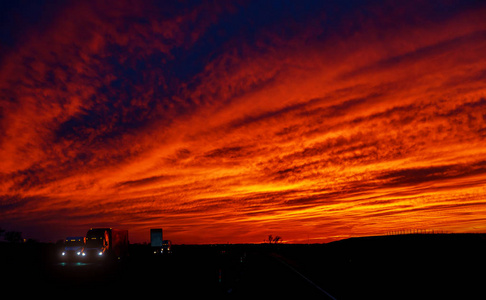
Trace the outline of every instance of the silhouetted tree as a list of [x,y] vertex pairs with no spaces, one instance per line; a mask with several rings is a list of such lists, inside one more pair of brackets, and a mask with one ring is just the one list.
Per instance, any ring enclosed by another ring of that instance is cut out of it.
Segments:
[[7,231],[9,232],[5,232],[5,240],[9,242],[21,242],[22,240],[21,232],[13,231]]
[[270,235],[268,237],[268,241],[271,245],[273,238],[273,237],[274,236]]
[[271,235],[269,235],[268,238],[268,243],[271,244],[273,243],[276,244],[282,240],[280,236],[276,236],[274,237]]

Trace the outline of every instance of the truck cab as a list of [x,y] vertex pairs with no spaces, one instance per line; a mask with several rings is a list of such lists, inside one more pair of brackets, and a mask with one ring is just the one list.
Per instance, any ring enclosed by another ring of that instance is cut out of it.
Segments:
[[168,254],[172,253],[172,244],[170,240],[163,240],[161,250],[161,254]]
[[72,237],[67,237],[64,241],[64,246],[62,251],[61,254],[62,259],[66,260],[70,260],[79,258],[83,254],[85,246],[85,237],[74,236]]
[[105,257],[111,258],[120,259],[128,255],[128,231],[119,229],[107,228],[91,228],[86,235],[86,245],[82,255],[88,260],[105,259]]
[[109,234],[107,229],[91,229],[87,232],[86,239],[86,243],[85,250],[82,255],[91,259],[100,258],[107,255],[106,254],[109,249],[110,245],[110,241]]

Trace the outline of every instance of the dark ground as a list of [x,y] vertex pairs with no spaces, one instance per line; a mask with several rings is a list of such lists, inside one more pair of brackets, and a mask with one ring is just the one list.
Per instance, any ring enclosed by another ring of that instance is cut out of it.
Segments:
[[0,243],[1,294],[25,296],[50,296],[61,299],[136,297],[140,298],[154,297],[154,292],[162,297],[205,298],[232,298],[275,299],[292,296],[297,296],[302,299],[486,299],[486,236],[478,234],[427,234],[356,238],[325,244],[295,245],[174,245],[172,255],[154,256],[147,245],[130,245],[130,256],[122,261],[97,263],[87,262],[63,262],[59,259],[60,247],[54,244],[32,243],[14,244]]

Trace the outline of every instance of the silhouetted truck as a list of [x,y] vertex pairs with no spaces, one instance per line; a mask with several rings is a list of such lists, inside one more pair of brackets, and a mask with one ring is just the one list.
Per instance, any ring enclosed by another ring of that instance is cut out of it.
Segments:
[[128,255],[128,231],[119,229],[109,228],[91,228],[86,235],[86,244],[83,252],[85,259],[122,259]]
[[78,258],[81,256],[84,250],[85,244],[85,237],[73,236],[75,237],[67,237],[64,242],[64,245],[63,250],[61,253],[61,257],[66,260],[70,260]]
[[162,244],[161,253],[163,254],[167,254],[172,253],[172,244],[170,240],[163,240]]

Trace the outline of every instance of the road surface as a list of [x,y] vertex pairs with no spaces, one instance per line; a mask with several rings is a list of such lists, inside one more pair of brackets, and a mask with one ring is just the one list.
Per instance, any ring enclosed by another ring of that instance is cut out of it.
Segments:
[[67,295],[92,296],[96,298],[123,296],[124,298],[139,297],[153,297],[154,291],[164,296],[192,298],[271,298],[296,296],[300,299],[425,299],[451,298],[464,299],[486,299],[484,270],[486,266],[486,243],[482,236],[439,237],[432,239],[428,237],[362,239],[345,241],[328,245],[284,245],[274,248],[263,245],[222,245],[184,246],[174,247],[174,253],[166,256],[153,256],[148,245],[131,245],[130,257],[113,263],[73,262],[63,262],[52,245],[35,244],[31,245],[0,245],[0,263],[2,271],[2,293],[36,297],[45,295],[65,299]]

